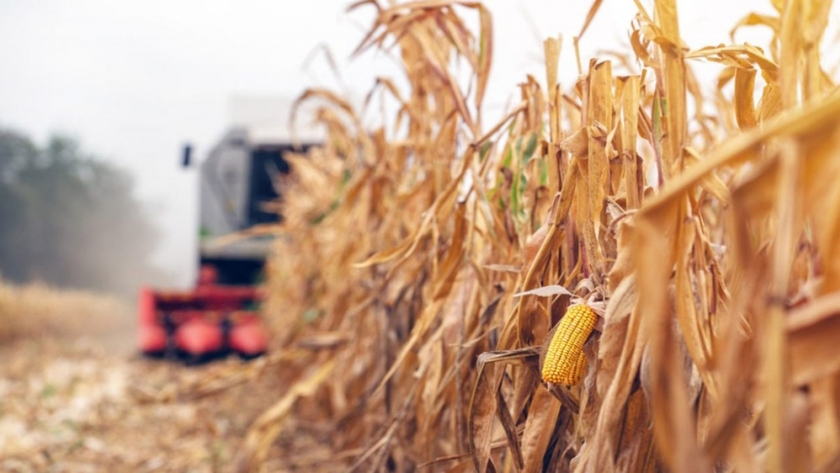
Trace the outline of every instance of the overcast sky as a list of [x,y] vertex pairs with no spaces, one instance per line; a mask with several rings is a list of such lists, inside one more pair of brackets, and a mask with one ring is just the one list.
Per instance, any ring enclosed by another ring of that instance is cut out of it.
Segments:
[[[156,259],[188,284],[193,273],[197,206],[195,172],[178,168],[180,148],[185,141],[193,142],[200,158],[228,126],[228,99],[237,94],[294,97],[309,85],[338,87],[321,54],[304,66],[322,43],[332,51],[342,71],[343,84],[357,96],[363,96],[377,74],[392,73],[390,59],[373,52],[351,61],[349,56],[370,23],[372,7],[346,15],[348,0],[0,0],[0,125],[12,127],[43,140],[54,131],[79,137],[85,148],[127,168],[136,176],[138,196],[151,206],[166,237]],[[577,77],[571,39],[579,30],[591,2],[575,0],[486,0],[494,17],[496,50],[486,102],[500,109],[517,94],[516,86],[528,72],[543,80],[541,39],[561,33],[565,37],[560,74],[566,85]],[[729,42],[728,31],[734,22],[749,11],[770,12],[769,0],[679,1],[684,38],[690,47]],[[632,0],[607,0],[580,45],[584,62],[599,49],[623,48],[635,10]]]

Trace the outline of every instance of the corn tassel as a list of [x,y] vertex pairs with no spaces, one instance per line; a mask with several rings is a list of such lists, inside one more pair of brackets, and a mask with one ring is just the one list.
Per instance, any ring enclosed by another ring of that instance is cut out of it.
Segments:
[[584,305],[576,305],[569,308],[558,324],[547,350],[541,372],[542,378],[545,382],[569,386],[577,384],[586,372],[586,359],[582,350],[585,342],[595,326],[597,316],[592,309]]

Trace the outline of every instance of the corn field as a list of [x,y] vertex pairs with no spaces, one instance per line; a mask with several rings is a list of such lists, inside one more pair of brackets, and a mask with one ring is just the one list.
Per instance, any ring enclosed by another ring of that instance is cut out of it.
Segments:
[[[493,18],[482,3],[463,0],[423,0],[394,4],[363,0],[350,7],[376,9],[376,18],[356,51],[362,55],[379,48],[399,57],[404,78],[378,77],[367,99],[395,104],[378,129],[366,129],[363,114],[347,98],[327,89],[308,89],[298,101],[319,103],[317,118],[329,130],[327,142],[303,155],[288,155],[293,171],[286,181],[276,248],[270,263],[268,313],[279,339],[276,368],[288,381],[288,388],[252,425],[239,458],[239,471],[262,471],[271,448],[283,447],[283,467],[295,471],[493,472],[730,471],[840,471],[840,258],[840,95],[819,49],[835,39],[825,35],[832,2],[819,0],[772,0],[775,14],[734,19],[733,26],[768,29],[773,37],[767,45],[725,44],[690,49],[681,39],[676,0],[656,0],[648,10],[637,0],[638,14],[629,28],[631,49],[580,63],[577,83],[558,83],[559,52],[577,50],[555,37],[545,40],[545,77],[522,77],[518,100],[497,124],[482,120],[493,55]],[[585,363],[580,381],[570,386],[543,382],[540,375],[554,328],[572,304],[588,305],[598,317],[582,348]],[[719,69],[715,93],[706,93],[694,69]],[[602,6],[595,0],[580,36]]]

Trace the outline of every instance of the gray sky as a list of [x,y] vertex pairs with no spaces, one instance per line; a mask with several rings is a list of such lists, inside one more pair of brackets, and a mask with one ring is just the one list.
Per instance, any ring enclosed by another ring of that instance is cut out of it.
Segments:
[[[308,86],[338,87],[322,55],[316,55],[305,70],[303,66],[320,44],[325,44],[338,60],[344,83],[355,96],[363,96],[377,74],[393,74],[392,62],[382,54],[368,53],[352,61],[348,57],[370,23],[373,9],[368,7],[350,15],[344,13],[348,0],[0,0],[0,123],[43,139],[52,132],[68,133],[81,139],[85,148],[127,168],[136,175],[138,196],[151,205],[166,236],[156,260],[188,284],[193,273],[197,210],[195,171],[178,168],[180,146],[186,141],[193,142],[200,158],[224,131],[228,121],[228,100],[237,93],[294,97]],[[579,30],[591,2],[566,0],[487,0],[495,26],[495,53],[487,99],[498,111],[517,94],[516,86],[528,72],[543,80],[541,39],[561,33],[564,37],[561,79],[568,85],[577,76],[571,39]],[[700,0],[679,2],[684,38],[690,47],[729,42],[728,32],[733,23],[749,11],[770,12],[769,1]],[[622,48],[635,10],[632,0],[607,0],[580,45],[584,63],[598,49]]]

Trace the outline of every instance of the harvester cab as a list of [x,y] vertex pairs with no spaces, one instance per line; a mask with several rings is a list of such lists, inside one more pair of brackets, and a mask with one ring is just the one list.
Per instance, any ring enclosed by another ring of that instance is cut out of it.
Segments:
[[[258,313],[262,297],[260,285],[271,242],[270,236],[259,235],[259,226],[279,221],[276,203],[281,193],[279,176],[289,173],[289,166],[283,155],[289,151],[304,151],[309,145],[295,146],[287,142],[257,141],[243,128],[236,128],[227,132],[199,166],[199,211],[198,275],[195,287],[189,290],[161,290],[148,287],[142,289],[138,301],[138,343],[144,355],[176,357],[192,362],[234,352],[245,358],[257,357],[267,351],[268,335]],[[183,166],[192,167],[192,150],[189,145],[184,148]]]

